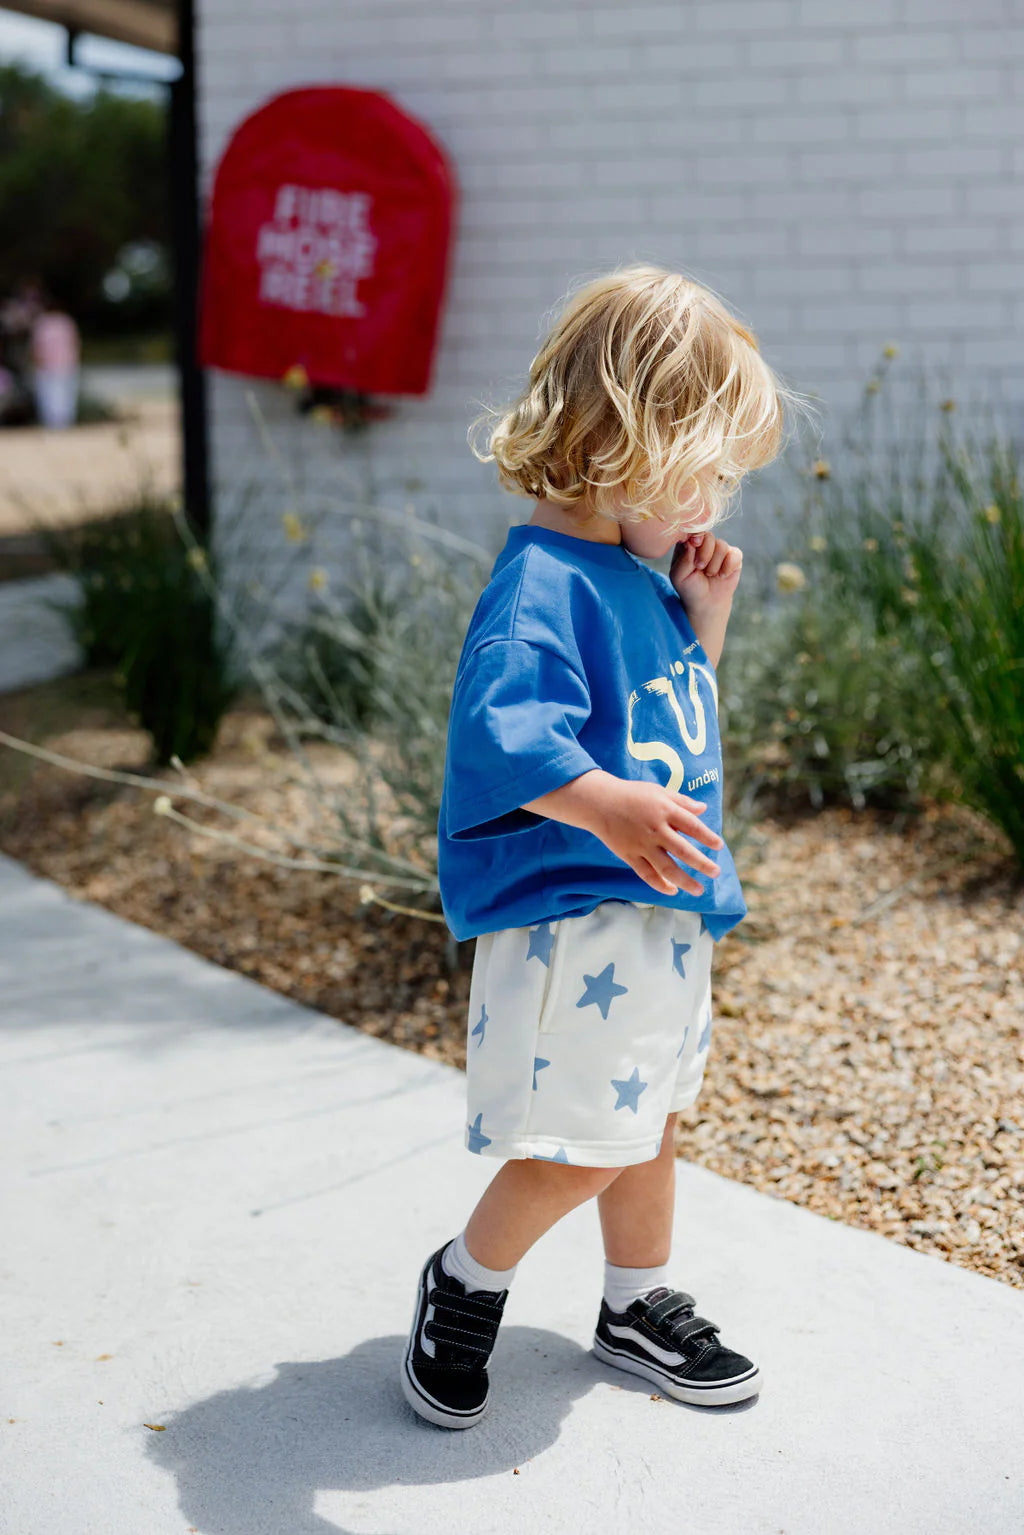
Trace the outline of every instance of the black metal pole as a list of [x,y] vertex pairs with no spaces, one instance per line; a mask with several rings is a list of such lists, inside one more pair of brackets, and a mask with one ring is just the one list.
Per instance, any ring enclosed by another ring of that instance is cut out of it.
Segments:
[[211,519],[205,376],[197,361],[198,296],[201,242],[194,53],[194,0],[178,0],[180,77],[171,84],[169,134],[172,234],[175,281],[175,332],[177,365],[179,372],[183,446],[183,502],[185,514],[198,539],[207,540]]

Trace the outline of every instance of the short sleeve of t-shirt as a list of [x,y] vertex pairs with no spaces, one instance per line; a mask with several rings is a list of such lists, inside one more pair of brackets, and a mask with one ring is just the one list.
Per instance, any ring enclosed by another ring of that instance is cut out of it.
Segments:
[[544,818],[520,807],[598,766],[576,737],[590,715],[591,701],[585,678],[552,648],[522,640],[499,640],[483,644],[466,658],[456,682],[450,712],[444,788],[445,826],[448,837],[457,840],[525,831],[540,824]]

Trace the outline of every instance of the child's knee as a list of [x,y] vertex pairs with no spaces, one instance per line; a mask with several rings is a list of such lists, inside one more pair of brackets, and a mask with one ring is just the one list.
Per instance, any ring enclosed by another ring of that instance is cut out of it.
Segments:
[[[596,1196],[612,1183],[624,1169],[620,1166],[610,1167],[593,1167],[541,1161],[539,1165],[546,1169],[540,1176],[556,1180],[559,1186],[575,1192],[579,1203]],[[531,1166],[538,1166],[538,1162],[531,1158]]]

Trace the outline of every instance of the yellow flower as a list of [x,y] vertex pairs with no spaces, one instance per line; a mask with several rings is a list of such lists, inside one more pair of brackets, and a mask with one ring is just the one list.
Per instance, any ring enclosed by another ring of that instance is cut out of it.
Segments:
[[831,471],[830,465],[828,461],[819,459],[815,461],[812,467],[812,472],[818,479],[826,479],[830,477]]
[[299,391],[308,387],[310,380],[306,368],[301,364],[295,364],[288,369],[283,376],[282,381],[286,388]]
[[871,378],[865,386],[865,392],[868,394],[872,394],[878,392],[881,386],[879,379]]
[[1001,512],[999,507],[996,503],[992,503],[984,508],[983,513],[985,520],[992,524],[998,524],[1001,519]]
[[188,550],[187,559],[189,564],[195,571],[200,572],[206,570],[207,566],[206,554],[202,548],[196,546]]
[[827,541],[822,535],[815,535],[810,538],[809,543],[810,548],[815,552],[823,552],[827,547]]
[[803,571],[798,565],[783,561],[776,566],[776,579],[777,589],[782,593],[799,591],[806,586],[806,577]]
[[318,263],[314,269],[314,275],[319,279],[326,280],[333,276],[336,270],[332,262],[325,258]]
[[883,355],[887,358],[894,358],[899,355],[899,349],[897,345],[889,342],[884,348]]
[[878,540],[872,537],[866,537],[863,541],[863,549],[867,552],[872,553],[877,552],[879,545]]
[[334,413],[332,409],[329,405],[321,404],[314,407],[309,413],[309,417],[310,421],[317,425],[331,425],[334,420]]
[[303,542],[308,536],[308,532],[299,517],[293,512],[289,511],[282,516],[282,525],[287,538],[291,542]]
[[315,568],[310,573],[308,580],[309,587],[313,592],[322,590],[326,587],[328,578],[325,570],[321,568]]
[[156,815],[165,816],[170,813],[172,806],[172,800],[166,795],[160,795],[153,802],[153,811]]
[[942,401],[939,408],[944,412],[949,413],[955,410],[956,406],[955,400],[950,398]]

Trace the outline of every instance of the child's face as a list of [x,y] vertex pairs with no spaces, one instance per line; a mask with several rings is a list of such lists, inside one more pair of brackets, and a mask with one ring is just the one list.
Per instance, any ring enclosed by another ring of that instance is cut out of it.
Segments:
[[646,559],[659,559],[690,534],[701,530],[706,518],[703,496],[698,490],[685,504],[671,503],[665,497],[656,503],[654,516],[642,522],[620,521],[620,532],[623,545],[633,554]]

